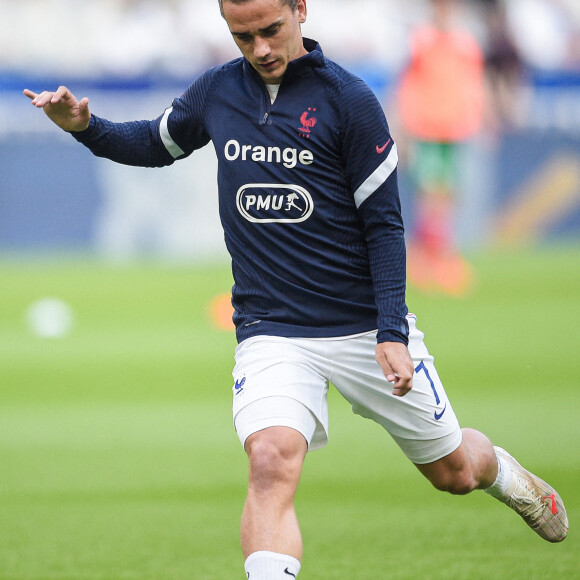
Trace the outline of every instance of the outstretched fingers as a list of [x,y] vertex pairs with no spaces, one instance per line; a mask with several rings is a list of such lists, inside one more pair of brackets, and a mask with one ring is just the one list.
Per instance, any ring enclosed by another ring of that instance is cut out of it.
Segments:
[[74,97],[67,87],[61,86],[55,91],[43,91],[40,93],[36,93],[28,89],[24,89],[23,93],[32,100],[32,104],[39,108],[42,108],[48,104],[56,104],[63,101],[75,100]]
[[39,99],[47,93],[47,90],[42,93],[36,93],[28,89],[24,89],[23,94],[32,100],[32,104],[36,106],[38,106]]
[[55,91],[44,91],[37,93],[29,89],[23,91],[24,95],[31,99],[32,103],[35,107],[43,109],[47,116],[56,124],[64,130],[69,131],[82,131],[88,127],[91,115],[89,109],[89,100],[85,97],[79,102],[66,86],[61,86]]
[[47,105],[51,103],[55,93],[51,91],[44,91],[40,93],[35,93],[27,89],[23,93],[31,99],[32,99],[32,104],[38,108],[42,108]]

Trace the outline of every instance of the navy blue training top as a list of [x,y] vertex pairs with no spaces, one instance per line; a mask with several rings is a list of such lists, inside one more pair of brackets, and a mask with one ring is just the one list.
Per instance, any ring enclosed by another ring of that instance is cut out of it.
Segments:
[[383,111],[373,92],[364,82],[324,56],[317,42],[304,38],[308,54],[290,62],[273,105],[264,82],[246,59],[240,58],[204,72],[157,120],[114,123],[93,115],[88,129],[73,136],[97,155],[133,166],[158,167],[169,165],[212,141],[218,158],[219,211],[227,248],[232,258],[234,319],[238,341],[260,334],[293,337],[335,337],[378,329],[378,341],[408,342],[405,296],[406,262],[403,224],[397,182],[397,152]]

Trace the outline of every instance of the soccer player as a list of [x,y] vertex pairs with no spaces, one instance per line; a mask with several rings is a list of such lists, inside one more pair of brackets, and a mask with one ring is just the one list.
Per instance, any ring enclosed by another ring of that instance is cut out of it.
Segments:
[[380,104],[365,83],[325,57],[317,42],[302,37],[301,26],[307,15],[306,0],[220,0],[220,10],[243,57],[206,71],[155,120],[115,124],[90,113],[87,99],[77,100],[66,87],[39,93],[24,91],[53,121],[96,154],[124,164],[152,167],[171,165],[212,141],[217,154],[220,216],[232,261],[234,318],[238,342],[233,373],[233,411],[236,431],[249,459],[249,484],[240,530],[247,577],[253,580],[280,580],[298,576],[303,547],[293,502],[306,453],[326,444],[328,421],[327,394],[330,380],[352,406],[354,412],[381,424],[409,458],[437,489],[460,495],[481,488],[512,508],[543,538],[554,543],[565,539],[568,527],[565,506],[552,487],[529,472],[477,430],[461,429],[413,316],[405,304],[405,245],[397,183],[397,151]]
[[397,93],[401,126],[409,141],[409,172],[415,187],[415,221],[411,242],[408,246],[408,280],[420,288],[427,290],[436,289],[452,295],[460,296],[466,294],[472,285],[472,274],[470,266],[456,248],[454,220],[462,148],[479,132],[483,119],[484,87],[483,52],[474,36],[459,27],[456,20],[461,13],[459,0],[432,0],[427,4],[432,13],[430,20],[413,29],[411,35],[411,52],[409,61],[402,73]]

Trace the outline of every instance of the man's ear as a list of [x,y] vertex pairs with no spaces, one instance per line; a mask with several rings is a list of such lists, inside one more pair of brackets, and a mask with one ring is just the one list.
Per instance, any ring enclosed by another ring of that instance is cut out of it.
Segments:
[[307,11],[306,0],[299,0],[297,5],[297,9],[299,14],[298,16],[298,20],[301,24],[305,22],[307,17]]

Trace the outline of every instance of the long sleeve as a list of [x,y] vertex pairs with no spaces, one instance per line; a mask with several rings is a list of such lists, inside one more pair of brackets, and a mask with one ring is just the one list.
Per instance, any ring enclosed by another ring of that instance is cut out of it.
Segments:
[[381,107],[371,90],[360,81],[345,88],[343,101],[345,122],[344,147],[343,157],[347,174],[363,226],[363,230],[367,246],[378,315],[378,342],[393,341],[408,343],[408,327],[406,319],[407,309],[405,301],[406,285],[406,249],[397,180],[397,149],[389,132],[388,125]]
[[116,123],[92,115],[89,127],[84,131],[71,134],[75,139],[90,149],[94,155],[127,165],[146,167],[162,167],[172,164],[174,159],[163,144],[159,134],[160,118],[153,121],[139,121]]
[[207,92],[210,87],[212,70],[196,79],[181,97],[174,99],[172,105],[166,109],[162,115],[151,121],[137,121],[117,123],[92,115],[89,126],[85,131],[72,134],[75,139],[86,146],[97,156],[107,158],[113,161],[127,165],[146,167],[163,167],[171,164],[177,159],[185,158],[195,150],[205,146],[210,140],[205,124],[205,104]]

